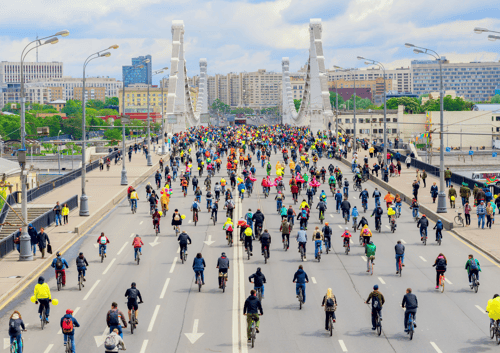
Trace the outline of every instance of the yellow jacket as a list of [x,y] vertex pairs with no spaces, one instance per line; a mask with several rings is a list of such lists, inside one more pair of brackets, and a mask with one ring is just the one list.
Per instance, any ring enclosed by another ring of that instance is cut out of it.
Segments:
[[42,299],[51,299],[51,294],[50,289],[47,283],[42,283],[44,284],[36,284],[34,291],[35,300]]
[[[372,235],[372,233],[366,224],[364,227],[363,225],[362,231],[361,229],[360,235],[364,236],[368,236],[371,237]],[[368,233],[364,233],[365,229],[368,230]]]
[[69,208],[67,207],[62,207],[61,214],[64,216],[69,215]]
[[230,225],[234,230],[234,225],[232,221],[226,221],[223,226],[223,229],[226,230],[229,228]]
[[249,227],[247,227],[244,232],[245,235],[248,236],[252,236],[253,233],[251,228]]
[[488,313],[489,318],[496,320],[500,320],[500,297],[496,297],[498,298],[488,300],[487,307],[486,305],[486,310]]
[[290,169],[295,169],[295,164],[292,160],[289,164],[290,165]]
[[310,208],[307,202],[303,201],[300,205],[300,209],[303,209],[305,207]]
[[132,191],[130,195],[130,199],[138,199],[138,195],[136,191]]

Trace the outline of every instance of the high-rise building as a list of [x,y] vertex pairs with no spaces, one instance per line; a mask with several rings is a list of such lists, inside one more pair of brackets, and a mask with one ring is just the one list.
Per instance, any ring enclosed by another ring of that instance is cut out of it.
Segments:
[[[59,62],[24,62],[23,66],[24,82],[30,82],[36,79],[46,79],[59,78],[63,77],[63,63]],[[21,83],[21,62],[12,62],[2,61],[0,64],[0,86],[5,86],[10,83]]]
[[[123,66],[122,69],[123,78],[125,87],[139,83],[152,85],[152,58],[150,54],[145,56],[140,56],[136,58],[132,58],[132,66]],[[143,68],[134,68],[134,66],[139,66],[143,64]],[[149,62],[145,64],[143,62],[147,59],[149,59]]]
[[[376,68],[370,68],[366,69],[354,69],[351,71],[329,70],[328,73],[328,81],[333,82],[342,80],[347,81],[354,81],[354,75],[356,78],[357,84],[363,85],[363,83],[359,81],[371,81],[364,83],[372,85],[377,83],[372,83],[378,78],[383,78],[383,70]],[[389,86],[388,81],[393,81],[390,83],[391,87],[386,89],[396,91],[401,93],[412,92],[412,72],[410,68],[405,68],[401,67],[394,70],[385,70],[386,76],[386,85]],[[371,87],[373,92],[377,92],[377,87]],[[383,82],[380,87],[383,91]],[[379,95],[378,91],[375,95]],[[376,82],[381,82],[380,80]]]
[[[86,87],[85,90],[85,97],[86,101],[91,100],[99,100],[103,102],[105,102],[105,88],[103,87],[96,87],[94,88],[90,87]],[[80,100],[80,102],[83,98],[82,95],[83,87],[75,87],[74,90],[74,99],[76,100]]]
[[[30,103],[47,104],[53,100],[51,94],[51,89],[48,87],[36,86],[31,87],[25,87],[25,94],[26,102]],[[4,87],[0,87],[0,109],[2,109],[5,104],[12,103],[21,103],[20,84],[8,84]]]
[[[442,56],[443,84],[444,90],[451,90],[455,91],[457,96],[461,96],[466,100],[474,102],[487,101],[491,99],[495,94],[495,88],[500,84],[500,63],[496,62],[451,63]],[[420,95],[440,90],[440,73],[439,62],[435,60],[416,60],[411,63],[413,74],[413,93]]]

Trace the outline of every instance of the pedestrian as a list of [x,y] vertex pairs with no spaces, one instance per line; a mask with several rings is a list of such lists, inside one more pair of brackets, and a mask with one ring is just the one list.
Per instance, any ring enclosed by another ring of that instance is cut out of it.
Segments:
[[45,253],[45,248],[46,250],[48,243],[50,246],[50,241],[48,236],[44,231],[44,229],[43,226],[40,230],[40,231],[37,236],[38,246],[41,253],[41,258],[44,259]]
[[409,169],[411,164],[411,160],[410,156],[407,156],[406,161],[405,159],[406,166],[407,164],[407,169]]
[[[18,233],[17,231],[14,237],[14,243],[16,246],[17,251],[20,253],[20,239],[22,232],[22,228],[19,228]],[[35,238],[36,240],[36,236],[35,234]]]
[[424,170],[422,174],[421,175],[422,180],[424,185],[424,188],[426,188],[426,182],[427,174],[425,170]]
[[55,216],[56,228],[58,225],[62,225],[62,218],[61,211],[62,209],[59,203],[57,200],[56,205],[53,210],[54,210],[55,214]]
[[492,222],[492,218],[494,213],[493,208],[491,204],[492,203],[487,203],[486,210],[486,220],[487,218],[486,226],[490,228],[491,229]]
[[446,183],[446,187],[450,187],[451,185],[451,181],[452,173],[449,169],[449,167],[447,167],[446,171],[444,173]]
[[438,188],[435,181],[431,187],[430,191],[432,199],[434,204],[438,195]]
[[35,227],[34,228],[32,224],[29,224],[28,229],[28,234],[30,237],[31,243],[31,247],[34,257],[36,254],[36,247],[38,244],[38,233]]
[[470,190],[467,183],[463,182],[461,187],[460,188],[459,193],[462,200],[462,206],[465,206],[466,203],[468,203],[468,200],[470,196],[471,191]]
[[398,176],[402,175],[401,174],[402,164],[401,166],[401,161],[398,160],[397,163],[397,168]]
[[61,212],[63,219],[64,224],[68,224],[68,220],[69,210],[67,203],[65,203],[62,208]]
[[484,229],[485,219],[486,212],[486,208],[484,204],[484,201],[481,201],[479,205],[477,207],[476,211],[478,219],[478,228],[480,228],[481,227],[481,223],[482,221],[482,229]]
[[450,206],[451,208],[455,208],[455,204],[456,196],[457,196],[456,189],[452,186],[454,185],[450,185],[450,188],[448,192],[448,196],[450,200]]
[[100,171],[103,171],[104,167],[104,162],[102,157],[100,157],[99,162],[99,167]]
[[464,207],[464,213],[466,222],[466,226],[470,226],[470,213],[472,209],[468,201],[467,201]]

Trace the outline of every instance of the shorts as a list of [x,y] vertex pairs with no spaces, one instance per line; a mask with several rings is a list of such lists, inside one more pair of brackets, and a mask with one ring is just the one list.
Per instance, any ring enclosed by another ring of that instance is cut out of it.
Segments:
[[137,299],[133,300],[129,300],[127,303],[128,310],[132,310],[132,308],[137,311],[138,309],[138,304]]

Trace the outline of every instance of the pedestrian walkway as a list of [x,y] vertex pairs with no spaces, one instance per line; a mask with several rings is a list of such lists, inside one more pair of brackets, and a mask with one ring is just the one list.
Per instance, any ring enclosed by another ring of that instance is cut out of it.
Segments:
[[[492,229],[479,229],[477,225],[477,220],[476,209],[474,206],[474,199],[471,194],[469,201],[472,208],[471,215],[471,225],[467,227],[460,226],[455,223],[453,226],[453,232],[468,242],[474,245],[500,262],[500,245],[497,232],[498,223],[492,225]],[[389,182],[390,186],[404,193],[405,195],[412,196],[412,184],[417,178],[417,169],[412,167],[408,169],[402,156],[402,165],[401,176],[390,177]],[[424,182],[420,179],[420,186],[418,194],[418,200],[420,204],[425,206],[437,213],[437,198],[434,204],[429,190],[435,181],[439,191],[439,178],[433,175],[427,173],[426,186],[424,186]],[[445,188],[447,213],[439,213],[439,216],[444,220],[454,223],[454,219],[460,211],[465,221],[465,218],[459,194],[460,185],[453,183],[453,187],[457,190],[456,208],[450,208],[448,193],[449,188]],[[364,157],[368,155],[370,168],[377,162],[377,158],[369,158],[368,151],[361,150],[358,154],[360,163],[363,164]],[[379,178],[382,179],[382,174],[379,170]],[[434,232],[429,231],[430,236],[433,236]],[[447,236],[443,233],[443,239]],[[423,173],[420,169],[419,175]],[[472,191],[473,186],[469,185]],[[347,156],[351,159],[351,154]],[[386,192],[382,192],[384,197]],[[396,164],[395,158],[393,163]]]
[[[122,165],[115,165],[113,160],[109,171],[96,169],[86,174],[86,191],[89,201],[90,217],[79,216],[79,207],[70,212],[68,224],[56,227],[55,224],[45,229],[54,253],[48,257],[52,259],[56,252],[67,248],[80,237],[121,200],[126,194],[127,186],[120,185]],[[13,251],[0,260],[0,300],[0,304],[20,287],[26,283],[42,269],[50,265],[48,258],[42,259],[38,248],[33,261],[19,261],[19,255],[18,251]],[[132,155],[132,161],[128,162],[128,155],[126,155],[126,166],[128,183],[135,186],[157,170],[160,156],[152,154],[153,167],[148,167],[145,155],[138,152]],[[55,205],[57,201],[63,202],[76,194],[81,196],[81,177],[29,203],[29,207],[36,205]]]

